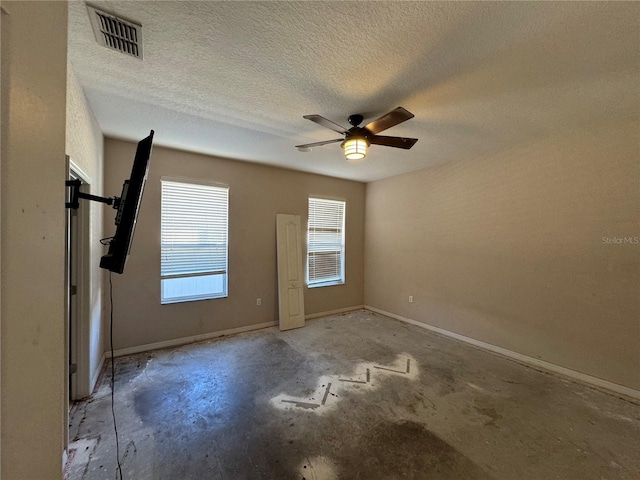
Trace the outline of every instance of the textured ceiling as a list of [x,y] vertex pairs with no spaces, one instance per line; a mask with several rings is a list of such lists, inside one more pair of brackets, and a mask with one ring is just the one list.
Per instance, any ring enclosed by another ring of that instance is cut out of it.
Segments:
[[[638,115],[640,68],[640,3],[593,2],[305,2],[95,1],[92,5],[143,25],[145,59],[141,61],[97,45],[92,32],[85,2],[73,1],[69,5],[69,58],[104,134],[111,137],[139,140],[151,129],[156,130],[155,144],[362,181],[370,181],[450,161],[465,161],[528,144],[545,135],[614,117]],[[294,145],[340,137],[333,132],[301,117],[306,114],[320,114],[346,127],[349,114],[362,113],[366,122],[402,105],[416,117],[383,133],[420,139],[410,151],[374,145],[363,163],[346,163],[338,143],[316,148],[308,153],[297,152]]]

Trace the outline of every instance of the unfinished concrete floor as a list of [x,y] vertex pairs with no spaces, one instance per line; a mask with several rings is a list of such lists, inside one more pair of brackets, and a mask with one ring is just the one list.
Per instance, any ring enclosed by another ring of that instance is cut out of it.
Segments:
[[[288,480],[503,479],[640,479],[640,405],[526,366],[410,325],[369,312],[361,311],[309,321],[304,329],[282,332],[272,328],[212,341],[124,357],[116,359],[115,410],[118,424],[122,470],[126,479]],[[68,469],[68,480],[116,479],[115,441],[111,416],[108,368],[93,397],[76,405],[70,424],[73,454]]]

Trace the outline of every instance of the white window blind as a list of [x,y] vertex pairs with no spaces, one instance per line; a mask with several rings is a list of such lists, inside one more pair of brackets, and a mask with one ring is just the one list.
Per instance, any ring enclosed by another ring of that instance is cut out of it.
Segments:
[[167,303],[223,297],[227,296],[228,228],[228,188],[191,183],[162,180],[161,228],[161,277],[162,303]]
[[344,283],[345,276],[344,267],[344,240],[345,202],[315,198],[309,198],[308,225],[308,255],[307,269],[308,275],[308,286],[313,287],[340,284]]

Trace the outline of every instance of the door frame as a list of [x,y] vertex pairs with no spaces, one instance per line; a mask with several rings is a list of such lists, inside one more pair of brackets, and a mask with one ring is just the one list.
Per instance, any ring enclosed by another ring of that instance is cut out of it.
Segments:
[[[70,378],[68,370],[65,377],[70,379],[70,401],[84,398],[90,395],[90,383],[91,379],[90,364],[90,325],[91,305],[90,238],[90,216],[91,204],[86,201],[80,201],[75,218],[77,223],[76,262],[75,268],[76,280],[76,314],[73,318],[73,325],[67,325],[66,332],[71,326],[71,331],[76,333],[66,340],[77,368],[75,374]],[[74,161],[67,156],[68,162],[68,179],[77,179],[81,181],[80,191],[90,193],[91,179]],[[64,368],[68,369],[69,360]],[[67,258],[66,263],[71,260]]]

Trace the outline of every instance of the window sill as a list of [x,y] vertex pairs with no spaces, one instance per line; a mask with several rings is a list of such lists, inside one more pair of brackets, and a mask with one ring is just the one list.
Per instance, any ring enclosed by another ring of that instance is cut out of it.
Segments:
[[165,300],[161,300],[161,305],[190,302],[218,299],[228,298],[228,295],[219,296],[212,296],[193,298],[195,297],[187,298],[178,298]]
[[334,281],[318,283],[307,285],[308,288],[315,288],[331,286],[344,285],[345,283],[344,281],[340,280],[338,281]]

